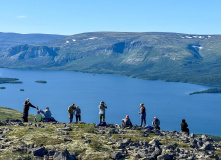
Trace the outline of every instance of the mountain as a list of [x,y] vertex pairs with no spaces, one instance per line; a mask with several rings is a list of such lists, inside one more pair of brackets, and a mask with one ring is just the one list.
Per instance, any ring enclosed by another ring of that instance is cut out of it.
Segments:
[[195,35],[176,33],[146,32],[148,33],[119,32],[93,32],[89,33],[85,33],[68,36],[39,44],[25,45],[20,45],[14,46],[4,51],[0,52],[0,67],[17,68],[50,69],[69,70],[85,72],[100,73],[111,73],[144,79],[161,80],[167,81],[184,82],[217,86],[221,86],[221,35]]
[[65,37],[64,35],[60,35],[42,34],[26,34],[10,33],[6,33],[0,32],[0,52],[2,52],[10,48],[11,47],[24,44],[37,44],[49,41],[56,39]]

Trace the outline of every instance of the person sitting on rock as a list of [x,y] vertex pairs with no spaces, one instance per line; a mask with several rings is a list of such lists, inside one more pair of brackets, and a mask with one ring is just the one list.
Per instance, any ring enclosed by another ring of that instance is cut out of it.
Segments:
[[35,122],[41,122],[42,120],[42,114],[41,116],[40,111],[38,111],[36,116],[35,117]]
[[122,120],[122,127],[125,127],[123,128],[128,127],[132,127],[132,123],[129,117],[129,115],[125,115],[127,116],[123,119]]
[[155,129],[160,130],[159,124],[160,126],[160,120],[156,117],[154,117],[154,119],[152,123],[152,124],[154,128]]
[[50,122],[51,120],[51,114],[52,116],[50,109],[49,111],[49,107],[45,107],[47,108],[44,110],[40,110],[41,113],[44,114],[44,121],[46,122]]
[[182,119],[181,128],[181,133],[187,133],[185,134],[189,135],[189,130],[188,127],[187,129],[188,125],[185,120],[186,119]]

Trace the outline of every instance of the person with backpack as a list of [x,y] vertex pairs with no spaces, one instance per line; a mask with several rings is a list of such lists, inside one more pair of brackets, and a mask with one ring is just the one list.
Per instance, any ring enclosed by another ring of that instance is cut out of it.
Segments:
[[132,127],[132,123],[129,117],[129,115],[125,115],[127,116],[123,119],[122,120],[122,127],[124,128],[128,127]]
[[160,120],[156,117],[154,117],[154,119],[152,123],[152,124],[154,128],[155,129],[160,130],[159,124],[160,126]]
[[78,119],[80,123],[81,119],[81,110],[78,105],[77,107],[76,105],[76,108],[74,112],[76,117],[76,123],[78,123]]
[[141,124],[140,126],[141,128],[144,121],[144,128],[146,125],[146,110],[144,106],[144,103],[141,103],[140,106],[140,112],[137,113],[141,114]]
[[35,122],[41,122],[42,120],[42,114],[41,116],[40,111],[38,111],[36,116],[35,117]]
[[188,125],[185,120],[186,119],[182,119],[181,128],[181,133],[185,133],[185,134],[189,135],[189,132]]
[[68,107],[69,119],[69,123],[72,123],[73,119],[74,111],[76,109],[75,104],[73,104]]
[[105,110],[107,107],[105,103],[103,102],[105,101],[101,101],[99,107],[98,105],[99,111],[99,120],[100,124],[101,122],[105,122]]
[[38,107],[36,107],[30,103],[30,101],[28,97],[24,103],[23,108],[23,115],[22,119],[23,117],[23,122],[28,122],[28,112],[30,107],[35,108],[38,110]]
[[47,108],[45,110],[41,110],[40,108],[40,111],[43,115],[44,113],[44,121],[46,122],[50,122],[52,117],[50,116],[52,115],[50,109],[49,111],[49,107],[45,107]]

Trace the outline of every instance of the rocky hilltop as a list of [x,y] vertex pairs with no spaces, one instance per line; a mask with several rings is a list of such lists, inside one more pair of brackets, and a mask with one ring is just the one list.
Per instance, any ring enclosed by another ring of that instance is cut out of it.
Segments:
[[158,79],[168,81],[185,82],[202,84],[207,85],[221,86],[221,75],[220,71],[221,67],[221,35],[201,35],[174,33],[146,32],[141,33],[127,32],[93,32],[89,33],[85,33],[68,36],[61,38],[43,42],[38,44],[18,45],[11,46],[11,47],[0,52],[0,67],[15,68],[49,69],[68,70],[97,73],[111,73],[145,79]]
[[[108,124],[104,127],[98,126],[95,124],[86,124],[82,122],[79,124],[54,123],[32,122],[25,123],[21,122],[22,113],[13,109],[0,107],[0,160],[53,160],[73,160],[77,159],[82,160],[86,159],[90,160],[107,159],[140,159],[163,160],[186,159],[213,160],[217,160],[221,158],[221,138],[204,135],[199,135],[191,134],[190,136],[174,131],[151,130],[134,125],[132,128],[123,128],[117,124]],[[34,115],[29,115],[29,121],[33,121]]]
[[106,127],[97,126],[94,124],[83,124],[47,123],[23,123],[18,120],[4,121],[0,122],[0,159],[5,160],[5,159],[22,160],[32,159],[41,160],[61,160],[90,159],[88,160],[97,159],[139,159],[162,160],[185,159],[189,159],[193,160],[197,159],[201,160],[205,159],[206,160],[212,159],[217,160],[221,158],[221,142],[214,141],[205,135],[199,136],[192,134],[190,136],[174,131],[151,130],[135,126],[131,128],[123,128],[119,125],[108,124]]

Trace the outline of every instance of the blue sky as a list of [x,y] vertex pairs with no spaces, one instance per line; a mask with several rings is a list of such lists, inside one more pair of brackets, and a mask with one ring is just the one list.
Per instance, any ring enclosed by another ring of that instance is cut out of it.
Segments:
[[60,34],[67,35],[71,35],[85,32],[104,31],[133,32],[172,32],[194,34],[221,34],[221,0],[142,0],[0,0],[0,32],[32,33]]

